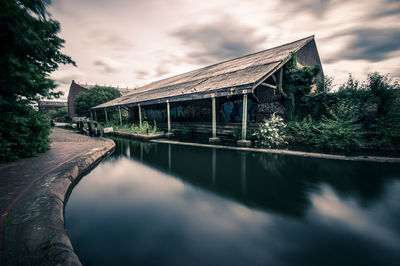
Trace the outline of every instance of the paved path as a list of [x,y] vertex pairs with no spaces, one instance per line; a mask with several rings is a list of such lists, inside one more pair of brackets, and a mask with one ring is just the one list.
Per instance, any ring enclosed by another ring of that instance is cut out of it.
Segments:
[[[50,137],[52,141],[50,150],[45,153],[40,154],[36,157],[22,159],[18,161],[0,166],[0,211],[1,215],[0,220],[0,252],[2,251],[3,233],[5,221],[8,214],[18,202],[37,182],[50,174],[54,173],[67,163],[78,159],[89,151],[98,148],[104,148],[107,144],[109,147],[109,142],[102,138],[92,138],[79,134],[74,131],[58,128],[53,128],[52,133]],[[1,257],[0,262],[1,265]]]

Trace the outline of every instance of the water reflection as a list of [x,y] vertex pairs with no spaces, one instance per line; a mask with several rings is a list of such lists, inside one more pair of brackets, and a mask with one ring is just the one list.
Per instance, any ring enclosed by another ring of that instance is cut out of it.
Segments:
[[81,180],[72,193],[66,209],[66,225],[75,250],[84,264],[99,265],[337,265],[398,265],[400,260],[400,166],[392,164],[372,164],[313,159],[257,153],[140,142],[116,139],[117,146],[114,154]]
[[123,150],[131,150],[131,158],[136,158],[150,166],[165,170],[186,181],[196,185],[234,199],[251,206],[264,208],[295,216],[303,216],[310,204],[309,194],[318,191],[321,185],[328,184],[334,188],[336,192],[346,197],[350,196],[356,198],[361,204],[366,206],[381,196],[384,190],[384,185],[388,180],[399,178],[400,166],[395,164],[352,162],[307,158],[272,154],[241,152],[226,150],[193,147],[115,139],[118,144],[113,159],[118,161],[121,156],[130,156]]

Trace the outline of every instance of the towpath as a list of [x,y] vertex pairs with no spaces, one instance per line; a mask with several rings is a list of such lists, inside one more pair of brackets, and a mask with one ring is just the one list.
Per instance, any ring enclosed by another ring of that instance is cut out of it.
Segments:
[[[52,141],[50,150],[35,157],[23,159],[0,166],[0,209],[1,213],[0,222],[0,265],[23,264],[28,265],[32,264],[49,265],[56,263],[71,262],[79,265],[79,261],[74,253],[64,228],[63,210],[68,191],[82,174],[93,166],[113,149],[115,145],[111,140],[103,138],[92,138],[78,134],[74,131],[54,127],[50,136]],[[50,220],[46,222],[47,215]]]

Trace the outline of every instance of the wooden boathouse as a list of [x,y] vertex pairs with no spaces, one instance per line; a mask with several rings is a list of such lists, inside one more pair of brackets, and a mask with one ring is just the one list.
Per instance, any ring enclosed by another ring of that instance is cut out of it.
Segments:
[[[158,126],[167,129],[170,134],[173,129],[178,131],[189,124],[194,132],[210,134],[210,142],[219,142],[218,135],[232,135],[233,129],[241,127],[242,139],[238,141],[238,145],[250,145],[246,138],[246,127],[254,127],[265,118],[269,118],[272,113],[284,116],[285,112],[282,93],[283,67],[291,59],[292,53],[296,53],[299,66],[313,66],[317,64],[321,65],[314,37],[310,36],[290,43],[202,68],[186,73],[150,83],[118,98],[92,108],[93,112],[104,110],[107,118],[107,109],[115,108],[128,110],[138,123],[145,119],[150,122],[156,121]],[[319,74],[323,77],[323,71]]]

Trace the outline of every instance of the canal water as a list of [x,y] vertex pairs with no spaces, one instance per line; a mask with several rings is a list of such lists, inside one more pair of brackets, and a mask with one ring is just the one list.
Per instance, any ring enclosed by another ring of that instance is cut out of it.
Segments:
[[400,164],[392,164],[340,161],[186,146],[115,139],[117,145],[114,154],[102,162],[78,183],[71,193],[65,211],[67,230],[75,250],[84,265],[319,265],[400,265]]

